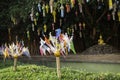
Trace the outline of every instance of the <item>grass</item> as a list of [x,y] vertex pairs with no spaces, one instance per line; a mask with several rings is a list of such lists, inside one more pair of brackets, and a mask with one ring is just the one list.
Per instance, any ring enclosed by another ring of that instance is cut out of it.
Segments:
[[80,63],[73,62],[69,62],[65,63],[63,62],[61,63],[62,67],[68,67],[72,69],[79,70],[86,70],[88,72],[106,72],[119,73],[120,71],[120,64],[104,63],[92,63],[78,62]]
[[[106,72],[119,73],[120,71],[120,64],[112,63],[100,63],[94,62],[96,63],[88,62],[61,62],[61,66],[62,68],[67,67],[74,70],[83,70],[89,72]],[[32,62],[30,63],[34,63],[38,65],[43,65],[49,67],[55,68],[56,67],[56,63],[54,62],[45,61],[42,61],[38,62]]]
[[[49,65],[45,65],[47,66],[40,64],[42,65],[30,64],[26,64],[19,62],[18,63],[17,71],[13,71],[13,61],[6,60],[6,65],[3,64],[1,60],[0,63],[1,61],[0,66],[0,80],[60,80],[57,77],[55,65],[55,63],[53,63],[51,64],[49,61]],[[97,68],[98,66],[91,64],[87,63],[85,64],[83,63],[79,65],[75,63],[62,63],[61,61],[61,71],[62,75],[61,80],[120,80],[120,73],[104,72],[105,71],[101,72],[94,72],[96,71],[91,72],[88,70],[84,70],[85,67],[86,69],[88,65],[89,69],[90,69],[90,65],[92,69],[93,68]],[[50,64],[52,65],[55,67],[50,66]],[[76,67],[76,68],[75,70],[73,67]],[[83,68],[79,67],[82,66],[83,66]],[[86,68],[85,65],[86,65],[87,65]],[[78,67],[77,67],[75,66],[79,66]]]

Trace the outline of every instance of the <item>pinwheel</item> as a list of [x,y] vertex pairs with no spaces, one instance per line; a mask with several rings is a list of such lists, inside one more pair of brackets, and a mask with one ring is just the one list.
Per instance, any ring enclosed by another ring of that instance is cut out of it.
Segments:
[[60,68],[60,59],[59,59],[61,54],[62,55],[65,57],[68,53],[69,52],[71,51],[69,50],[73,51],[74,54],[76,54],[74,47],[73,41],[71,40],[73,40],[73,36],[68,36],[68,34],[67,33],[63,34],[65,33],[61,33],[61,29],[59,28],[55,30],[56,34],[55,36],[52,36],[51,31],[49,34],[49,38],[47,38],[43,33],[44,39],[40,38],[40,48],[39,46],[40,50],[40,54],[43,55],[47,55],[46,51],[47,52],[50,54],[54,54],[54,55],[56,58],[57,72],[58,77],[60,78],[61,77]]
[[10,44],[9,43],[7,47],[6,43],[4,47],[3,45],[0,49],[0,54],[4,56],[4,61],[5,63],[5,59],[8,57],[10,57],[14,58],[14,70],[16,70],[17,66],[17,61],[18,57],[24,55],[30,58],[30,56],[31,58],[30,53],[27,47],[25,47],[23,41],[19,42],[16,42],[16,44],[14,43]]

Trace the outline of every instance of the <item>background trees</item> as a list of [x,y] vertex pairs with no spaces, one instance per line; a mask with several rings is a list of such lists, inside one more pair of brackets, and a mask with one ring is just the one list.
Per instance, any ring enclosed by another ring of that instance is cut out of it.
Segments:
[[[70,35],[74,34],[74,42],[76,49],[77,52],[80,52],[95,44],[96,44],[100,34],[102,34],[103,38],[105,41],[107,43],[118,48],[119,48],[120,43],[119,42],[120,37],[119,18],[120,3],[119,0],[55,0],[51,1],[51,5],[49,1],[50,0],[35,0],[37,1],[31,0],[14,0],[16,1],[10,0],[1,0],[0,4],[0,44],[5,43],[3,42],[9,41],[9,42],[17,40],[21,40],[21,39],[25,41],[25,44],[31,46],[30,48],[32,49],[32,45],[38,45],[39,43],[39,38],[43,33],[47,35],[50,31],[54,34],[56,28],[61,28],[62,32],[66,32]],[[64,16],[61,16],[61,10],[64,10]],[[51,6],[53,7],[53,12],[51,13],[50,5]],[[54,14],[56,18],[56,21],[54,21]],[[110,3],[110,1],[112,1],[112,5],[108,3]],[[70,7],[70,11],[66,10]],[[34,50],[33,49],[33,54],[36,50],[38,49]],[[48,13],[47,10],[47,6],[48,8]],[[44,13],[44,9],[45,11],[45,16]],[[33,17],[33,20],[30,19]],[[4,35],[4,36],[1,35],[5,34]],[[39,46],[35,47],[38,48],[38,47]],[[38,5],[39,2],[39,7]]]

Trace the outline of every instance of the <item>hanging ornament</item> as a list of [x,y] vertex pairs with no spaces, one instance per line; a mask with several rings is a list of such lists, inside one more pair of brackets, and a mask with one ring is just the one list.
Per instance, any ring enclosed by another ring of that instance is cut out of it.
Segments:
[[82,30],[82,23],[80,21],[79,25],[79,29]]
[[87,4],[90,0],[86,0]]
[[54,32],[55,27],[54,29],[54,23],[52,23],[52,29]]
[[34,11],[33,7],[32,6],[30,17],[32,22],[33,20],[34,22]]
[[75,27],[75,32],[77,29],[77,25],[75,23],[74,29]]
[[114,2],[113,7],[113,11],[116,12],[117,6],[116,2]]
[[84,22],[83,23],[83,27],[85,30],[85,26],[86,26]]
[[70,11],[70,6],[67,2],[66,7],[66,12],[69,13]]
[[8,28],[8,31],[9,41],[11,41],[11,28]]
[[37,12],[36,12],[36,19],[37,21],[39,17],[39,13]]
[[101,0],[97,0],[98,4],[100,1]]
[[46,5],[46,13],[50,12],[49,11],[49,7],[47,3]]
[[72,36],[74,33],[74,28],[72,26]]
[[16,18],[15,17],[11,16],[11,20],[15,26],[16,23],[17,25]]
[[29,41],[30,39],[30,33],[28,29],[27,31],[27,37]]
[[70,35],[70,28],[68,26],[67,30],[67,34]]
[[35,27],[37,24],[37,19],[35,17],[34,21]]
[[52,14],[53,15],[54,23],[56,23],[56,11],[54,10]]
[[41,5],[42,4],[38,3],[38,11],[41,12]]
[[109,9],[110,11],[113,7],[112,0],[107,1],[110,3],[108,3],[109,5]]
[[117,14],[118,14],[118,18],[120,22],[120,9]]
[[43,27],[44,29],[45,34],[47,31],[47,27],[45,23]]
[[84,4],[85,4],[85,0],[81,0],[81,3]]
[[114,21],[115,19],[115,12],[112,12],[112,17]]
[[34,28],[34,24],[32,22],[32,31],[36,30]]
[[60,6],[61,14],[61,18],[65,17],[64,16],[64,6],[62,5]]
[[78,15],[78,13],[76,9],[75,14],[77,17]]
[[60,28],[62,25],[62,19],[60,19]]
[[111,16],[109,12],[107,15],[107,20],[110,21],[111,20]]
[[45,14],[45,5],[44,3],[42,7],[43,13],[43,17],[47,16]]
[[80,30],[79,35],[81,39],[82,37],[82,32]]
[[81,14],[83,12],[82,8],[82,4],[80,2],[79,5],[79,10]]
[[53,8],[54,0],[50,0],[49,2],[50,10],[51,14],[53,12]]
[[75,4],[75,0],[71,0],[71,7],[73,8]]
[[40,28],[38,28],[37,31],[38,36],[40,36]]

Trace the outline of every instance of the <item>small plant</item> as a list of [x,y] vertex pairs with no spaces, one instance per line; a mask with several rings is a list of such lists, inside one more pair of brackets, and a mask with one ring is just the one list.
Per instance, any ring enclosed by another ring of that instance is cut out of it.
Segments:
[[14,69],[16,72],[17,66],[17,61],[18,57],[24,55],[30,58],[30,54],[28,48],[24,46],[25,45],[21,42],[18,42],[17,40],[16,44],[14,43],[6,45],[8,44],[6,44],[0,48],[0,54],[4,56],[4,64],[7,57],[12,57],[14,60]]

